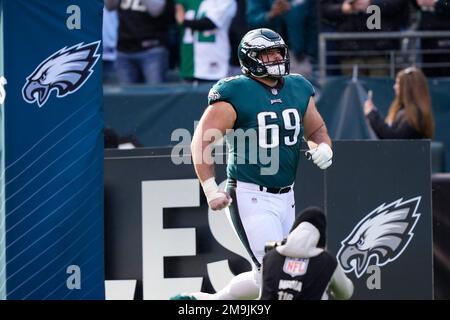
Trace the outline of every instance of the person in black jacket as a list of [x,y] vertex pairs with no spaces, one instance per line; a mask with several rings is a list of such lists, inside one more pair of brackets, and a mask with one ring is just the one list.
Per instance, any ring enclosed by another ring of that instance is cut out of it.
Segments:
[[[441,50],[441,53],[434,52],[432,53],[425,53],[422,55],[423,69],[425,74],[429,77],[446,77],[450,76],[450,48],[450,38],[422,38],[421,45],[422,50]],[[419,30],[430,31],[450,31],[450,1],[446,0],[414,0],[414,4],[420,9],[421,16]],[[445,66],[442,64],[448,64]]]
[[280,243],[266,245],[266,253],[263,259],[262,274],[262,291],[259,300],[323,300],[328,299],[328,290],[335,299],[350,299],[353,293],[354,287],[352,282],[345,274],[334,256],[324,250],[326,243],[326,217],[321,209],[314,207],[309,207],[300,213],[296,219],[287,238]]
[[119,84],[133,84],[138,83],[157,84],[165,81],[169,64],[168,59],[167,41],[169,28],[174,21],[174,5],[173,0],[105,0],[105,7],[109,10],[118,10],[119,24],[116,65],[115,65],[117,77]]
[[370,94],[364,106],[364,112],[369,121],[370,125],[376,134],[380,139],[432,139],[434,132],[434,122],[432,112],[431,101],[426,77],[421,70],[414,67],[409,67],[399,72],[396,78],[394,88],[396,96],[390,107],[387,118],[383,120],[380,114],[374,105]]
[[318,56],[318,25],[319,21],[318,14],[318,4],[317,0],[247,0],[247,20],[249,25],[255,28],[263,27],[272,29],[283,35],[289,45],[290,53],[290,69],[292,73],[298,73],[309,79],[313,78],[313,64],[315,64]]
[[[320,10],[322,26],[325,26],[326,30],[333,29],[336,33],[359,32],[371,33],[376,32],[389,32],[400,31],[406,28],[409,22],[409,0],[320,0]],[[345,54],[341,59],[341,70],[344,75],[351,75],[353,65],[359,65],[359,74],[369,76],[389,76],[389,52],[400,49],[400,40],[379,38],[374,39],[349,39],[341,40],[334,44],[331,42],[341,54]],[[368,23],[369,19],[372,15],[371,11],[367,12],[367,9],[373,5],[377,6],[380,10],[380,29],[369,29]],[[370,50],[370,54],[366,53]]]

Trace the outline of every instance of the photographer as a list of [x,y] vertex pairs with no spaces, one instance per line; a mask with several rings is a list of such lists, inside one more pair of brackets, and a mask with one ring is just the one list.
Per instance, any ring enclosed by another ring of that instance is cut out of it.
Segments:
[[348,299],[352,296],[354,287],[352,282],[344,273],[334,256],[324,250],[326,243],[326,218],[321,208],[309,207],[303,211],[296,219],[287,238],[279,243],[268,243],[263,261],[262,276],[262,292],[259,300],[328,300],[328,289],[334,298],[341,300]]

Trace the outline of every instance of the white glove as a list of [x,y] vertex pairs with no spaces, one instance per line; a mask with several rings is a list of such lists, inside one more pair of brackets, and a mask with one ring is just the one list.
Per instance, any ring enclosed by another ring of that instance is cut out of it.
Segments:
[[5,78],[2,76],[0,76],[0,104],[3,104],[5,100],[6,94],[4,86],[5,85],[7,84],[6,78]]
[[214,211],[223,209],[227,207],[232,203],[232,199],[227,192],[220,191],[218,186],[213,176],[203,182],[202,185],[209,207]]
[[332,150],[328,144],[324,143],[320,143],[317,147],[306,152],[306,154],[307,158],[312,160],[320,169],[325,169],[329,167],[332,163],[332,158],[333,154]]

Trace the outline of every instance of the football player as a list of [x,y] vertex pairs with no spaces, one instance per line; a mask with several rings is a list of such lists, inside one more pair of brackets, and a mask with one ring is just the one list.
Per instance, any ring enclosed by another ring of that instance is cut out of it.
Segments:
[[[209,205],[212,210],[224,210],[253,261],[253,270],[236,276],[225,288],[214,294],[201,293],[183,294],[177,299],[217,299],[221,300],[254,299],[259,296],[260,280],[260,269],[266,242],[286,238],[295,218],[295,205],[293,187],[299,160],[302,139],[315,142],[315,147],[307,152],[310,157],[319,168],[326,169],[331,165],[333,153],[331,147],[331,141],[324,122],[315,105],[313,86],[300,74],[289,74],[289,59],[288,48],[280,35],[272,30],[264,28],[250,31],[243,37],[238,48],[238,55],[243,75],[223,79],[217,82],[210,91],[208,98],[209,105],[204,112],[195,131],[191,147],[196,173],[201,183]],[[220,191],[215,179],[214,166],[210,160],[211,152],[207,150],[215,140],[209,132],[218,130],[225,136],[229,149],[227,169],[228,178],[226,191]]]

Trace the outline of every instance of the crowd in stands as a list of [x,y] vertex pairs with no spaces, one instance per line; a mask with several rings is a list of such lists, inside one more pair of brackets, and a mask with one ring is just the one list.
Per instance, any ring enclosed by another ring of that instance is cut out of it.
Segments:
[[[443,0],[233,0],[105,0],[103,32],[104,56],[104,83],[132,84],[137,83],[155,84],[178,81],[188,82],[215,81],[226,76],[240,74],[240,68],[236,52],[240,39],[248,30],[260,27],[270,28],[282,34],[290,47],[291,72],[300,73],[312,80],[317,75],[318,55],[318,37],[320,32],[346,33],[351,32],[389,32],[413,30],[450,31],[450,1]],[[389,76],[392,53],[405,48],[405,40],[380,38],[372,39],[343,39],[327,43],[327,50],[338,54],[328,56],[329,75],[348,75],[352,73],[354,66],[358,65],[360,74],[371,76]],[[424,50],[418,61],[426,76],[450,76],[450,38],[432,37],[423,39],[406,47]],[[375,12],[368,9],[375,4],[380,10],[379,28],[369,29],[367,22]],[[400,65],[396,71],[405,67]]]

